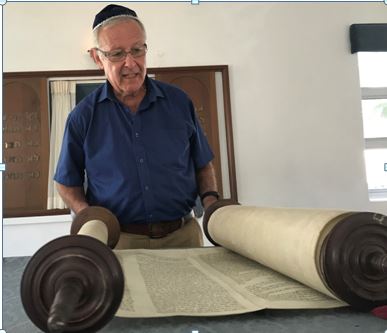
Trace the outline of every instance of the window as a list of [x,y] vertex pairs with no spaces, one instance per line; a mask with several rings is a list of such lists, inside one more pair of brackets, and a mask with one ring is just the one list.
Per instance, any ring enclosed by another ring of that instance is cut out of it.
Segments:
[[362,107],[363,131],[365,142],[365,153],[364,151],[369,197],[371,201],[387,201],[387,52],[358,52],[360,83],[362,95]]

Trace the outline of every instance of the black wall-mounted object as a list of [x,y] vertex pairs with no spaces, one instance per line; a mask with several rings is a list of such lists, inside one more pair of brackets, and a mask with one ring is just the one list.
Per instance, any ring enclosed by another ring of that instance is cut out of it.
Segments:
[[375,23],[371,24],[352,24],[350,27],[350,31],[351,53],[362,52],[387,52],[387,23]]

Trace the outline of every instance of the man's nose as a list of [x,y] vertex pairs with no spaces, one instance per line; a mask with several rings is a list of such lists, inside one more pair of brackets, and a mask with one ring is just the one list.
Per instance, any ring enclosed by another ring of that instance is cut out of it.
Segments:
[[130,53],[127,53],[125,58],[124,62],[127,67],[132,67],[137,65],[137,64],[134,59]]

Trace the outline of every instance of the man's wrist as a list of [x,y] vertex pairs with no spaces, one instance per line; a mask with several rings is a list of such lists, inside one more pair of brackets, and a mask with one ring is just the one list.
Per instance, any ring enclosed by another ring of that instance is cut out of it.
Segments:
[[202,204],[204,211],[208,209],[208,207],[209,207],[213,204],[219,200],[214,196],[207,196],[202,202]]
[[81,202],[76,204],[70,209],[72,209],[75,214],[78,214],[79,213],[84,209],[90,206],[89,205],[87,202]]
[[204,207],[204,199],[207,198],[211,197],[216,199],[217,201],[219,198],[219,193],[216,191],[207,191],[200,195],[200,197],[201,201]]

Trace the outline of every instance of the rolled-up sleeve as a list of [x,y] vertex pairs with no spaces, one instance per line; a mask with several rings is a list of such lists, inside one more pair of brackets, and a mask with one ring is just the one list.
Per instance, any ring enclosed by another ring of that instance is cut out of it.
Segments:
[[83,137],[80,133],[80,127],[76,117],[72,111],[67,119],[63,139],[61,151],[57,165],[56,172],[54,176],[54,180],[59,183],[68,186],[83,186],[84,180],[85,160],[85,156],[83,148]]

